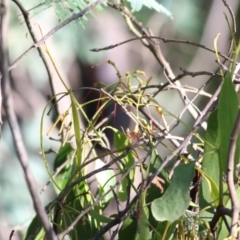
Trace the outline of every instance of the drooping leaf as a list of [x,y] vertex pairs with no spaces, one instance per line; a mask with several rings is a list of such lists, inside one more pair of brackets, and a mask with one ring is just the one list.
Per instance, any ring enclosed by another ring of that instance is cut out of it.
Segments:
[[190,184],[194,176],[194,169],[195,163],[191,162],[187,164],[181,164],[175,169],[172,181],[171,181],[170,185],[162,197],[154,200],[151,206],[151,210],[153,215],[156,220],[161,221],[168,221],[173,222],[183,215],[185,211],[188,207],[190,202],[189,189]]

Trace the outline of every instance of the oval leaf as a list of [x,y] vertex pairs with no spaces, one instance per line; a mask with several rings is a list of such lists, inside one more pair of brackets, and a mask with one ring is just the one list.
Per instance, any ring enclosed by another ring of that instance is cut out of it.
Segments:
[[187,164],[181,164],[175,169],[172,181],[169,186],[164,195],[160,198],[154,200],[151,206],[151,210],[154,218],[159,221],[166,221],[173,222],[183,215],[185,211],[188,207],[190,202],[189,187],[194,176],[194,167],[196,163],[192,162]]

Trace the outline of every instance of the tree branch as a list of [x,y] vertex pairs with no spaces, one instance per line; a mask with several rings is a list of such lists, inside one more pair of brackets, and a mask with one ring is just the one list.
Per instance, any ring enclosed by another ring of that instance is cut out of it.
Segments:
[[8,48],[7,44],[8,30],[8,22],[7,17],[8,7],[9,1],[5,0],[1,1],[0,9],[1,19],[0,32],[1,40],[0,38],[1,47],[0,45],[1,63],[1,67],[3,90],[4,107],[5,109],[7,118],[12,134],[15,147],[19,160],[24,172],[25,179],[27,183],[28,187],[34,206],[34,208],[41,222],[46,233],[47,240],[55,240],[56,237],[53,231],[49,222],[47,214],[41,201],[36,190],[36,184],[33,175],[29,166],[27,153],[22,137],[15,113],[14,111],[13,102],[10,84],[10,78],[8,68]]
[[[236,147],[238,138],[240,131],[240,111],[239,111],[231,134],[229,147],[228,156],[228,166],[227,181],[232,204],[233,214],[231,228],[231,234],[232,236],[237,233],[236,232],[238,224],[239,216],[239,204],[234,182],[234,163]],[[238,234],[239,236],[239,231]]]

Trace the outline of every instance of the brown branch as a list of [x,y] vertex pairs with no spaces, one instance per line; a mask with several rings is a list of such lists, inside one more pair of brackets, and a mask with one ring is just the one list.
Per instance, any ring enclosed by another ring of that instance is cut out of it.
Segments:
[[0,65],[2,76],[3,91],[4,107],[6,112],[6,116],[11,130],[15,147],[19,160],[24,172],[25,179],[27,183],[28,187],[34,206],[34,208],[41,222],[46,233],[47,239],[51,240],[55,240],[56,237],[53,231],[49,222],[48,217],[36,190],[36,184],[33,175],[29,166],[27,152],[25,147],[17,120],[16,115],[14,111],[13,102],[10,84],[10,78],[8,68],[8,45],[7,47],[8,27],[7,15],[8,7],[8,1],[6,0],[1,2],[0,8],[1,20],[0,31],[1,41],[0,39],[1,47],[0,45],[1,63],[1,67]]
[[[201,44],[196,43],[188,40],[174,39],[165,38],[156,36],[140,36],[142,37],[137,37],[126,40],[118,43],[101,48],[94,48],[89,50],[93,52],[98,52],[106,50],[109,50],[127,43],[138,40],[147,39],[157,39],[162,41],[165,43],[177,43],[190,45],[198,47],[206,50],[215,54],[215,51],[212,49]],[[226,60],[227,60],[231,62],[233,61],[232,59],[220,52],[217,54]]]
[[[232,236],[237,233],[236,232],[238,226],[239,214],[239,204],[234,182],[234,163],[236,147],[238,138],[240,131],[240,111],[239,111],[235,122],[234,127],[231,134],[229,147],[228,156],[228,166],[227,181],[230,195],[232,204],[233,214],[231,228],[231,234]],[[239,231],[237,234],[239,235]]]
[[12,240],[12,238],[14,234],[15,230],[12,230],[9,236],[9,240]]
[[64,21],[62,22],[50,31],[36,43],[31,46],[9,66],[9,71],[16,67],[19,62],[31,52],[36,48],[37,48],[42,44],[51,36],[57,32],[59,30],[71,22],[79,18],[81,18],[89,11],[94,7],[104,2],[106,0],[96,0],[96,1],[90,4],[84,9],[78,13],[73,15]]
[[[215,212],[213,217],[210,223],[209,222],[211,232],[214,234],[215,234],[217,227],[219,221],[222,216],[223,219],[223,216],[230,216],[228,217],[232,218],[232,210],[224,207],[223,206],[219,206],[216,208],[216,212]],[[228,227],[227,225],[226,227]]]

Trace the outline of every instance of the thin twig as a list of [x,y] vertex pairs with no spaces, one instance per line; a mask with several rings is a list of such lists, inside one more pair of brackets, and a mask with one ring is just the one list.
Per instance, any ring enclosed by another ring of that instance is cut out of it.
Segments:
[[13,102],[10,84],[10,78],[8,68],[8,50],[7,41],[8,23],[7,18],[8,4],[8,0],[3,0],[0,6],[1,20],[0,32],[1,40],[1,68],[3,88],[3,93],[4,105],[8,122],[11,130],[15,147],[19,160],[24,172],[25,179],[27,183],[28,187],[34,206],[34,208],[41,222],[46,233],[47,240],[55,240],[56,237],[53,231],[49,222],[47,214],[41,201],[36,190],[36,184],[33,175],[29,166],[27,153],[22,137],[15,113],[14,111]]
[[[231,134],[229,147],[228,156],[228,166],[227,181],[230,195],[232,204],[233,214],[231,228],[231,234],[233,237],[235,233],[236,235],[237,226],[238,228],[239,210],[239,204],[234,182],[234,164],[235,154],[238,136],[240,132],[240,111],[239,111],[235,122],[234,127]],[[239,235],[239,231],[237,234]]]
[[14,234],[15,230],[12,230],[9,236],[9,240],[12,240],[12,238]]
[[196,120],[191,131],[181,144],[169,155],[167,156],[163,162],[159,167],[153,174],[149,176],[147,182],[147,186],[149,186],[154,178],[161,172],[164,167],[168,164],[170,160],[185,148],[187,147],[193,135],[197,130],[200,126],[201,124],[204,120],[211,109],[221,89],[221,86],[223,85],[220,85],[211,98],[201,113],[201,114]]
[[[162,41],[165,43],[177,43],[190,45],[198,47],[206,50],[215,54],[215,51],[212,49],[201,44],[187,40],[175,39],[171,39],[155,36],[140,36],[142,37],[137,37],[126,40],[118,43],[100,48],[94,48],[89,50],[93,52],[98,52],[106,50],[109,50],[127,43],[138,40],[147,39],[157,39]],[[224,59],[229,61],[232,62],[233,60],[224,54],[220,52],[218,52],[219,56],[223,57]]]
[[78,13],[73,15],[58,25],[50,31],[36,43],[31,46],[9,66],[9,71],[16,67],[19,62],[24,58],[31,52],[36,48],[37,48],[42,44],[51,36],[57,32],[59,30],[71,22],[78,19],[79,18],[81,18],[89,11],[94,7],[104,2],[106,0],[96,0],[96,1],[90,4],[84,9]]

